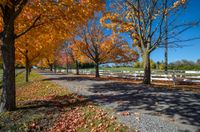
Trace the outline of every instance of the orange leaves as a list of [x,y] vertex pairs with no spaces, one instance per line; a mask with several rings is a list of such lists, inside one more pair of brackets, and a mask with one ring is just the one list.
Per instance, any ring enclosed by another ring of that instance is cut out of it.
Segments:
[[74,42],[70,47],[72,50],[73,56],[74,56],[76,60],[78,60],[83,63],[90,61],[89,60],[87,56],[87,50],[88,46],[84,43],[80,41],[76,40],[78,41],[74,41]]
[[[102,64],[100,63],[114,62],[118,63],[123,62],[128,62],[136,59],[137,58],[136,56],[133,60],[133,56],[138,55],[134,53],[134,54],[128,46],[128,45],[119,35],[115,34],[108,36],[105,35],[101,26],[97,25],[96,24],[95,22],[91,21],[92,24],[89,26],[88,27],[84,27],[83,31],[81,31],[80,40],[74,41],[76,42],[72,45],[72,49],[74,53],[74,54],[80,62],[85,62],[89,60],[95,62],[93,63],[97,63]],[[96,20],[95,18],[94,21]]]
[[65,113],[61,115],[60,116],[57,121],[57,123],[56,121],[51,129],[50,127],[50,132],[56,132],[54,131],[58,132],[65,131],[67,130],[68,131],[75,132],[76,130],[79,126],[83,126],[85,122],[84,118],[83,117],[83,113],[81,113],[79,108],[72,110],[69,112]]
[[[75,36],[76,34],[77,28],[82,25],[87,23],[88,20],[93,16],[95,11],[98,11],[103,9],[105,3],[100,0],[86,1],[76,2],[73,0],[46,1],[34,0],[30,0],[23,9],[21,13],[17,18],[15,22],[15,34],[19,34],[25,31],[30,27],[33,26],[31,30],[24,35],[17,39],[16,44],[17,50],[16,54],[21,54],[22,57],[24,53],[27,49],[30,60],[34,60],[35,65],[39,61],[40,61],[44,58],[51,56],[51,60],[55,50],[66,40]],[[20,55],[16,55],[19,60],[23,60]],[[2,27],[1,25],[0,23],[0,27]]]
[[0,32],[4,31],[3,30],[3,20],[1,16],[0,18]]
[[50,131],[54,132],[54,131],[58,132],[63,131],[69,131],[73,132],[78,131],[89,131],[93,132],[110,131],[126,131],[127,129],[128,128],[123,125],[115,123],[116,117],[112,116],[110,119],[108,116],[108,114],[97,107],[92,105],[86,105],[88,106],[81,107],[79,106],[69,111],[64,113],[61,115],[60,116],[54,124],[52,128],[50,128]]

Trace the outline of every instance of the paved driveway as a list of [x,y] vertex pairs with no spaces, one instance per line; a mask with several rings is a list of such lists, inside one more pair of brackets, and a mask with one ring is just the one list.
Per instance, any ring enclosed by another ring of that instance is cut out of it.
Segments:
[[58,84],[69,89],[70,91],[84,96],[100,105],[104,108],[112,109],[115,116],[117,116],[118,121],[124,123],[129,126],[137,129],[142,132],[175,132],[179,131],[184,132],[200,132],[200,94],[195,93],[187,91],[177,90],[170,90],[158,88],[153,88],[142,85],[138,85],[130,83],[124,83],[116,81],[103,80],[99,80],[92,78],[80,76],[70,75],[59,75],[51,73],[40,73],[48,78],[43,80],[49,80],[53,81]]

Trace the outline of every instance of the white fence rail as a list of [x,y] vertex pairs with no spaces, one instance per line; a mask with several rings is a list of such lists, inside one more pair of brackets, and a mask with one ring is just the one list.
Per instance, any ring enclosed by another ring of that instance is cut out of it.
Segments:
[[[200,83],[200,71],[185,71],[178,70],[174,71],[168,71],[167,75],[164,71],[152,71],[151,77],[151,81],[173,81],[175,83],[179,82],[192,83]],[[101,76],[115,77],[126,78],[132,79],[139,80],[143,79],[144,72],[142,71],[115,71],[105,70],[101,70],[99,71]],[[96,73],[94,72],[96,71],[92,70],[81,69],[79,72],[80,74],[93,75]],[[77,71],[73,69],[69,71],[75,74],[76,72]],[[65,70],[61,70],[61,72],[65,72]]]

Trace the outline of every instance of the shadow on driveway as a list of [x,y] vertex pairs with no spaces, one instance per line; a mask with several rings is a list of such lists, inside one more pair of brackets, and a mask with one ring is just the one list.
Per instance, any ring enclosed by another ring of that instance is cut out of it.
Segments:
[[[114,108],[117,112],[128,111],[142,111],[147,114],[158,116],[168,117],[182,124],[196,126],[198,129],[200,125],[200,94],[181,90],[172,90],[164,88],[151,88],[147,86],[140,84],[127,83],[117,82],[111,82],[107,79],[101,80],[103,79],[97,79],[92,77],[70,76],[69,77],[65,76],[53,76],[53,78],[48,78],[43,80],[53,81],[60,80],[66,81],[66,83],[81,82],[82,87],[84,85],[84,81],[90,81],[90,86],[87,90],[90,94],[85,97],[94,101],[101,104],[105,105],[113,103],[118,105]],[[98,83],[95,81],[103,81],[106,83]]]
[[[126,83],[122,83],[117,82],[113,83],[107,83],[103,85],[94,84],[92,88],[89,89],[90,92],[97,93],[101,93],[98,95],[92,95],[88,98],[91,98],[96,101],[105,104],[114,103],[118,103],[118,107],[114,110],[119,111],[124,111],[137,109],[138,110],[144,110],[149,114],[157,114],[161,115],[163,114],[167,116],[174,117],[174,116],[178,117],[179,122],[183,124],[193,125],[199,127],[200,125],[200,95],[195,93],[178,90],[173,90],[157,88],[149,88],[143,85],[137,85]],[[109,92],[113,92],[113,94],[105,95],[103,94]]]
[[[59,77],[51,78],[43,79],[43,81],[60,81],[58,80],[62,81],[60,80],[71,81],[108,81],[108,79],[101,78],[87,77],[75,76],[71,77],[73,76],[68,77],[64,76],[65,77]],[[56,73],[55,75],[57,75]]]

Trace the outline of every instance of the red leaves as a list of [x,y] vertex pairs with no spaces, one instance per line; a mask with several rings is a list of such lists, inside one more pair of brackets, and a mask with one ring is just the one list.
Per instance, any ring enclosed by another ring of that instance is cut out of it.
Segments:
[[77,108],[68,112],[66,112],[61,115],[60,116],[57,121],[50,130],[50,132],[61,131],[75,132],[77,130],[75,129],[79,127],[80,126],[84,126],[82,125],[86,122],[85,121],[83,117],[83,115],[80,111],[79,108]]

